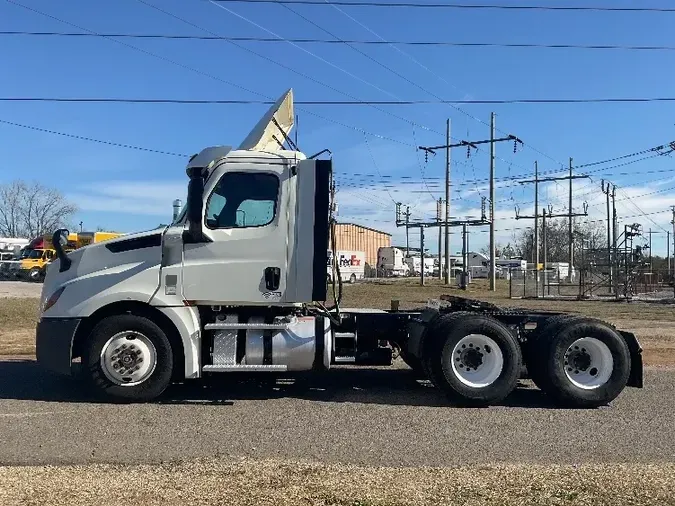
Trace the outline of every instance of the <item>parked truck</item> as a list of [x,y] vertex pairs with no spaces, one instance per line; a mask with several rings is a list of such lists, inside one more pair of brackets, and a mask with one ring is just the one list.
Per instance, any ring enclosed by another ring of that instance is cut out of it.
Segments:
[[[335,222],[330,213],[332,161],[281,148],[278,139],[287,139],[293,123],[292,93],[290,89],[272,108],[237,149],[225,146],[207,148],[190,158],[186,170],[189,181],[186,207],[170,226],[97,243],[66,253],[59,242],[63,230],[53,233],[58,259],[48,267],[41,300],[41,314],[36,333],[37,361],[45,368],[63,374],[75,373],[104,398],[146,402],[159,397],[172,382],[236,373],[285,374],[301,371],[323,371],[343,365],[391,365],[394,350],[419,374],[425,376],[454,402],[463,405],[488,405],[500,402],[515,389],[524,364],[535,383],[562,405],[592,408],[612,401],[627,386],[643,386],[641,349],[634,335],[592,318],[550,312],[507,309],[476,301],[445,297],[414,310],[343,308],[339,281],[334,302],[328,303],[326,276],[327,248],[336,251],[335,244],[329,244],[329,231]],[[237,217],[240,211],[247,213],[245,222]]]
[[395,277],[408,276],[410,271],[409,267],[405,261],[405,254],[401,249],[389,246],[387,247],[380,247],[378,250],[377,271],[379,276],[388,277]]

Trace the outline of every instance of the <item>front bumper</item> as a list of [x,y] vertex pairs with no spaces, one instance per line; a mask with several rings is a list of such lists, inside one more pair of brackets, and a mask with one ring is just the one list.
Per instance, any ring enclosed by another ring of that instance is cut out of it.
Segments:
[[38,363],[46,369],[64,375],[71,375],[72,351],[75,334],[82,319],[76,318],[41,318],[37,326],[36,335],[36,355]]

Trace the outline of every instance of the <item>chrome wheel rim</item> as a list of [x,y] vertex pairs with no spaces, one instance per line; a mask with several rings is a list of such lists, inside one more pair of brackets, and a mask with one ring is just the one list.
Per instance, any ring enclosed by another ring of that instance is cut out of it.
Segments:
[[124,331],[114,335],[106,342],[101,351],[100,358],[100,364],[103,372],[107,379],[117,385],[130,387],[141,383],[151,376],[155,369],[157,361],[157,352],[155,346],[147,336],[135,331]]

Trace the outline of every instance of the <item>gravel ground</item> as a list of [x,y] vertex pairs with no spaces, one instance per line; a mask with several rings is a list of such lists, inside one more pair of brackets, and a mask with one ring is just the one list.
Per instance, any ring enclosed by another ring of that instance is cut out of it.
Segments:
[[42,283],[19,281],[0,280],[0,298],[6,298],[10,297],[15,298],[39,298],[41,293]]
[[674,505],[675,465],[605,465],[555,466],[492,465],[441,468],[377,468],[346,465],[325,465],[278,460],[226,462],[220,459],[152,466],[120,466],[100,465],[69,467],[26,467],[0,468],[0,502],[3,506],[48,505],[88,506],[92,504],[132,504],[172,506],[216,504],[267,505],[337,505],[342,506],[391,505],[534,505]]
[[272,386],[252,381],[224,379],[207,388],[203,383],[173,387],[159,403],[130,405],[99,404],[84,395],[75,381],[47,376],[31,361],[0,361],[0,465],[116,463],[156,463],[174,459],[215,458],[287,459],[372,466],[436,466],[485,464],[494,462],[552,464],[675,462],[675,395],[675,370],[646,371],[646,389],[628,389],[609,407],[593,410],[555,410],[541,392],[533,388],[520,388],[503,405],[485,409],[452,408],[435,388],[415,382],[408,369],[379,370],[341,368],[312,379],[306,377]]

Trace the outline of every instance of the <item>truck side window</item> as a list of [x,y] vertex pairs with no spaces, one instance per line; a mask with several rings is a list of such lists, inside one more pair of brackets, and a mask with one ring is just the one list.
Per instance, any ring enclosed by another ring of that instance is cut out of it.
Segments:
[[255,227],[264,226],[272,222],[275,216],[276,206],[279,188],[279,180],[276,175],[267,173],[239,172],[227,172],[222,177],[209,197],[206,208],[206,226],[212,229]]

